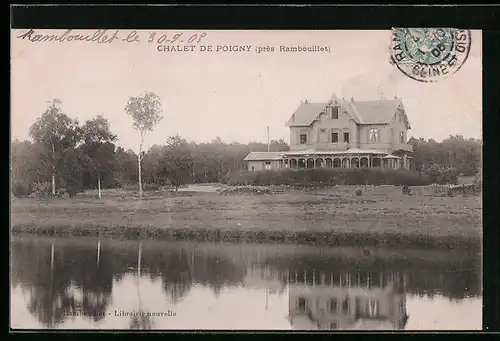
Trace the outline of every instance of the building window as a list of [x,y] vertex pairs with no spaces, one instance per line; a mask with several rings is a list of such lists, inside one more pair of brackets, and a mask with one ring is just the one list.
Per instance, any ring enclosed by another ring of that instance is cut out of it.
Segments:
[[400,132],[400,143],[404,143],[404,132],[402,132],[404,131]]
[[304,298],[300,297],[299,299],[298,297],[298,311],[303,313],[307,311],[308,307],[307,306],[307,300]]
[[332,143],[338,143],[338,133],[336,132],[332,132],[331,136],[332,138]]
[[328,311],[331,313],[336,313],[337,311],[338,303],[337,299],[330,299],[328,307]]
[[347,297],[345,297],[342,303],[342,310],[344,313],[348,313],[349,309],[349,298]]
[[339,115],[339,108],[340,107],[336,106],[332,108],[332,113],[331,118],[334,119],[338,119]]
[[339,106],[333,106],[329,105],[327,108],[327,113],[329,118],[334,119],[338,119],[339,115]]
[[267,165],[271,165],[271,162],[270,161],[266,161],[265,164]]
[[349,132],[344,132],[343,137],[344,135],[344,143],[349,143]]
[[322,128],[321,130],[320,128],[320,132],[324,133],[325,131],[326,133],[326,129]]
[[337,328],[337,323],[335,322],[331,322],[329,325],[329,329],[332,330],[336,330]]
[[300,144],[307,144],[307,134],[300,134]]
[[370,300],[368,303],[368,313],[370,317],[377,317],[378,315],[378,301],[376,301]]
[[370,129],[369,132],[369,142],[372,143],[376,143],[380,142],[379,129]]
[[252,168],[252,172],[255,171],[255,167],[253,165]]

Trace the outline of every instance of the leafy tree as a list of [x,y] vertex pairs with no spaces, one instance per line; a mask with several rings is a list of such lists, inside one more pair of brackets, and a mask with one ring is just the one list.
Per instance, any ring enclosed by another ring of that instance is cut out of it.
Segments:
[[437,142],[432,139],[426,140],[422,138],[418,139],[412,138],[407,142],[413,146],[413,156],[415,164],[417,170],[422,171],[434,165],[450,168],[454,168],[461,174],[468,176],[473,176],[480,169],[481,163],[481,157],[482,141],[472,138],[466,139],[462,136],[458,135],[456,136],[451,136],[441,142]]
[[162,113],[160,97],[151,92],[146,92],[145,94],[135,97],[130,97],[125,108],[126,113],[131,116],[134,122],[133,127],[140,132],[140,140],[138,158],[138,171],[139,195],[141,199],[143,194],[142,187],[141,170],[141,166],[143,154],[142,150],[144,141],[145,134],[149,131],[152,131],[155,126],[162,120],[161,111]]
[[162,175],[166,178],[174,185],[177,192],[179,186],[189,182],[192,174],[193,161],[189,146],[186,140],[177,135],[169,137],[167,141],[167,144],[164,150],[163,156],[160,162],[160,167]]
[[116,149],[115,158],[116,167],[115,170],[116,174],[115,176],[122,185],[127,184],[133,184],[137,183],[138,179],[138,175],[136,161],[138,157],[134,151],[130,150],[125,151],[121,146]]
[[47,161],[48,160],[43,146],[29,141],[24,141],[14,140],[11,145],[11,170],[12,188],[14,195],[19,196],[28,195],[33,191],[35,183],[42,183],[50,180],[52,170]]
[[282,138],[278,140],[271,140],[270,143],[270,151],[278,152],[285,151],[289,151],[290,149],[289,145],[285,142],[283,138]]
[[47,159],[52,169],[52,195],[56,195],[56,177],[57,167],[61,159],[62,154],[68,149],[75,148],[80,140],[80,128],[77,120],[72,119],[62,112],[60,107],[61,101],[55,98],[46,111],[36,121],[30,128],[30,135],[33,140],[45,148],[48,157]]
[[66,149],[61,156],[60,160],[59,171],[61,178],[61,182],[63,186],[66,190],[70,197],[74,197],[79,192],[83,192],[84,187],[83,184],[83,175],[85,167],[85,164],[87,160],[87,156],[79,149]]
[[98,197],[101,198],[101,176],[104,174],[108,176],[112,173],[114,165],[115,153],[115,146],[113,142],[117,140],[117,136],[111,133],[109,123],[102,115],[98,115],[98,116],[86,122],[82,129],[83,141],[82,149],[89,159],[89,166],[91,174],[97,174],[97,179]]

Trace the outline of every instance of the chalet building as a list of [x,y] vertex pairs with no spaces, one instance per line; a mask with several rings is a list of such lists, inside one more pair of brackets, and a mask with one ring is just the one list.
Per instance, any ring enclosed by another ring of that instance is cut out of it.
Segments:
[[334,93],[328,102],[320,103],[313,103],[306,101],[300,105],[288,120],[287,125],[290,130],[290,152],[252,152],[246,156],[249,171],[268,170],[286,168],[317,168],[322,167],[333,168],[370,167],[397,168],[413,169],[412,146],[407,143],[407,132],[411,127],[401,99],[396,98],[388,100],[361,101],[338,99]]
[[363,279],[353,278],[348,273],[334,279],[332,274],[316,274],[316,278],[307,280],[304,275],[291,274],[289,286],[289,314],[288,318],[293,328],[301,330],[399,330],[404,329],[408,318],[406,311],[406,299],[404,278],[394,274],[385,276],[381,273]]

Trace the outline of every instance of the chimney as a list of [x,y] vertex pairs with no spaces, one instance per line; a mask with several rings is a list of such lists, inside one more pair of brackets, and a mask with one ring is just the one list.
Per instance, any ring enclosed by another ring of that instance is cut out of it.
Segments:
[[395,94],[394,99],[398,99],[397,94],[396,96]]
[[351,98],[351,102],[354,102],[354,98],[352,96]]
[[309,103],[307,99],[306,98],[304,103],[307,104]]

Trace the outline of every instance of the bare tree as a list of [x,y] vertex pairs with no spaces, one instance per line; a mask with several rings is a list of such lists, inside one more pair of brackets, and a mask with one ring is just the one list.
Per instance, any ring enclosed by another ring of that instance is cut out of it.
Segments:
[[157,124],[164,118],[160,115],[162,111],[161,106],[161,101],[158,95],[151,92],[146,92],[145,94],[135,97],[130,97],[125,108],[126,113],[131,116],[134,122],[133,127],[140,132],[140,141],[138,157],[139,196],[141,200],[143,195],[141,174],[141,163],[143,156],[143,151],[142,151],[145,135],[148,131],[152,131]]

